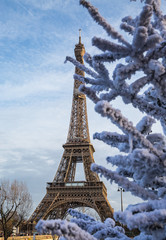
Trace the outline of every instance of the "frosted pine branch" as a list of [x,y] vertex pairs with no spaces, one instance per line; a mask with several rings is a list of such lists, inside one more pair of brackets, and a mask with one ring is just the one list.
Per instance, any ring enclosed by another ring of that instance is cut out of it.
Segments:
[[150,116],[146,116],[142,118],[141,121],[140,120],[138,124],[137,122],[136,128],[141,134],[148,135],[152,130],[152,125],[157,122],[152,118]]
[[127,16],[123,18],[122,17],[122,22],[125,23],[126,23],[130,26],[134,27],[135,30],[136,24],[137,20],[138,22],[138,17],[135,18],[137,19],[133,19],[131,16]]
[[71,219],[71,222],[75,223],[84,230],[91,234],[98,239],[104,239],[107,237],[111,237],[119,239],[123,239],[128,240],[129,238],[125,236],[125,232],[123,228],[118,226],[115,226],[115,222],[113,219],[107,218],[104,222],[96,221],[92,218],[84,214],[72,209],[69,209],[69,213],[74,217],[76,217],[76,220],[75,218]]
[[[96,133],[93,135],[93,139],[97,139],[102,141],[107,144],[113,146],[111,147],[115,147],[119,149],[119,151],[124,152],[126,152],[126,154],[129,150],[129,139],[127,135],[121,135],[117,133],[112,132],[108,132],[104,131],[100,133]],[[136,144],[136,142],[133,143]]]
[[100,94],[101,101],[102,100],[107,100],[108,102],[113,100],[117,98],[116,97],[120,94],[116,91],[118,90],[112,90],[108,93],[106,93],[102,94],[104,93]]
[[[119,44],[110,39],[108,40],[97,37],[93,37],[92,44],[105,53],[92,56],[87,53],[84,58],[86,62],[92,69],[85,68],[80,64],[70,59],[76,66],[91,76],[87,77],[74,76],[74,78],[84,83],[79,89],[84,93],[96,104],[95,109],[101,116],[106,117],[122,131],[122,134],[117,133],[103,132],[94,134],[94,138],[118,149],[126,154],[118,154],[114,156],[107,156],[106,161],[117,167],[116,172],[114,172],[96,164],[91,165],[93,171],[103,176],[112,183],[113,181],[126,190],[146,201],[146,202],[128,206],[126,210],[115,214],[116,220],[118,220],[123,224],[127,224],[130,229],[139,228],[142,233],[133,240],[151,240],[158,239],[162,240],[166,239],[166,159],[166,141],[163,135],[159,133],[151,133],[152,127],[155,122],[154,118],[160,121],[164,131],[166,134],[166,26],[166,18],[160,9],[160,0],[141,0],[144,6],[139,15],[132,18],[129,16],[122,19],[121,29],[130,34],[131,44],[126,41],[123,36],[119,33],[99,14],[98,10],[85,0],[80,0],[80,4],[87,8],[93,19],[106,30],[107,34],[113,39],[119,41]],[[123,232],[123,229],[104,223],[93,221],[82,215],[76,214],[77,219],[71,219],[80,227],[100,239],[110,240],[127,239]],[[148,115],[144,117],[136,124],[128,121],[116,107],[112,107],[109,103],[111,100],[115,105],[119,96],[125,104],[132,104],[133,107]],[[110,64],[117,62],[116,67]],[[135,75],[139,73],[139,78]],[[111,76],[112,80],[108,77]]]
[[80,4],[87,8],[87,9],[94,20],[106,30],[107,34],[111,36],[112,38],[116,39],[120,42],[127,46],[128,47],[130,47],[130,45],[123,37],[123,36],[118,33],[112,26],[107,23],[105,19],[101,16],[96,8],[92,6],[89,2],[84,0],[80,0]]
[[98,72],[99,76],[103,76],[99,79],[102,81],[107,85],[107,81],[108,82],[110,81],[109,77],[109,73],[107,69],[104,65],[104,64],[98,61],[94,61],[94,59],[92,63],[94,69],[95,69],[96,72]]
[[121,113],[120,111],[113,108],[108,102],[104,101],[100,101],[96,104],[95,108],[96,112],[100,113],[101,115],[101,116],[109,118],[112,122],[116,124],[123,132],[128,134],[132,134],[134,138],[139,139],[143,146],[147,147],[148,148],[154,153],[158,156],[160,156],[160,154],[147,139],[145,139],[143,135],[135,128],[134,128],[133,124],[126,119]]
[[108,180],[113,181],[123,188],[126,190],[124,191],[129,191],[134,195],[143,199],[144,200],[153,199],[157,199],[157,195],[152,192],[150,192],[146,190],[142,187],[139,186],[134,182],[129,181],[127,178],[121,176],[117,173],[107,169],[102,166],[96,165],[98,164],[93,163],[91,166],[92,171],[93,171],[97,173],[101,176],[103,176]]
[[134,50],[135,51],[139,51],[144,46],[146,42],[148,37],[147,28],[146,28],[142,26],[141,26],[137,28],[136,29],[134,35],[132,46]]
[[156,28],[157,28],[161,31],[161,35],[165,40],[166,38],[166,20],[162,13],[162,11],[160,9],[160,2],[161,1],[157,0],[153,2],[153,7],[155,19]]
[[154,34],[153,34],[149,36],[148,37],[144,46],[142,50],[143,51],[149,50],[151,48],[157,47],[155,46],[162,41],[162,40],[161,36],[156,33]]
[[[156,235],[157,236],[158,234],[158,238],[153,237],[155,238],[153,239],[165,239],[166,235],[164,224],[166,220],[166,209],[159,209],[161,210],[156,210],[149,212],[135,213],[131,214],[131,211],[127,211],[127,210],[122,213],[123,212],[116,212],[115,215],[114,214],[116,220],[121,222],[122,223],[126,224],[127,223],[128,228],[131,229],[136,228],[138,227],[140,231],[146,231],[153,234],[154,236]],[[158,232],[157,234],[157,230],[158,228]],[[154,234],[153,232],[154,230]]]
[[106,158],[107,162],[112,164],[113,165],[124,167],[124,168],[129,167],[130,161],[129,162],[129,157],[127,156],[120,155],[117,155],[113,156],[109,156]]
[[163,42],[159,42],[161,43],[159,44],[154,48],[150,49],[146,54],[146,57],[147,61],[150,61],[150,59],[154,59],[156,60],[160,58],[160,57],[164,57],[166,53],[166,41],[161,41]]
[[129,87],[132,94],[137,94],[141,89],[142,88],[151,80],[151,77],[147,76],[143,76],[145,77],[142,77],[133,82]]
[[95,103],[96,103],[101,100],[97,97],[95,90],[94,92],[91,88],[89,88],[83,85],[82,84],[79,88],[80,91],[88,96],[89,100],[90,99]]
[[128,24],[124,22],[122,24],[121,22],[120,28],[125,31],[132,35],[133,35],[135,28],[132,26],[131,26]]
[[80,212],[79,212],[76,210],[70,208],[69,207],[68,212],[72,217],[76,217],[76,218],[85,220],[86,221],[91,221],[92,222],[96,220],[94,218],[87,215],[88,214],[84,214]]
[[131,49],[124,47],[126,46],[116,44],[107,40],[95,37],[92,40],[92,45],[97,47],[101,50],[104,51],[108,51],[117,53],[122,54],[127,56],[129,54],[130,50]]
[[131,98],[131,103],[132,103],[134,107],[138,108],[140,111],[144,113],[144,112],[147,113],[147,114],[152,116],[159,120],[162,116],[166,117],[166,113],[165,109],[161,108],[163,107],[155,106],[154,103],[150,103],[143,98],[144,97],[139,96],[135,96],[132,100]]
[[88,63],[91,68],[92,66],[92,58],[90,54],[86,52],[85,51],[84,58],[85,62]]
[[139,25],[137,26],[143,26],[147,28],[148,28],[148,27],[150,23],[153,12],[153,8],[152,6],[148,4],[149,5],[145,5],[143,8],[142,12],[140,14],[139,19],[137,24]]
[[117,60],[127,56],[127,54],[125,53],[117,53],[109,52],[105,52],[105,53],[97,55],[94,55],[93,58],[95,61],[106,62],[113,62]]
[[166,209],[166,201],[165,199],[162,199],[158,200],[154,200],[152,201],[150,200],[147,202],[142,203],[134,205],[130,205],[125,209],[128,211],[132,212],[132,214],[142,212],[148,211],[148,212],[152,211],[156,209],[160,210],[162,209]]
[[86,240],[84,239],[91,240],[96,240],[96,238],[91,235],[80,228],[74,223],[71,223],[65,220],[62,220],[59,219],[55,220],[45,220],[47,221],[41,220],[39,221],[36,226],[37,231],[41,234],[48,234],[48,233],[52,235],[63,236],[68,240]]
[[84,66],[86,65],[82,64],[76,60],[71,57],[67,56],[65,62],[65,64],[68,60],[69,61],[72,63],[81,70],[85,72],[95,78],[98,78],[98,75],[93,71],[86,67]]
[[125,233],[122,233],[116,230],[121,227],[116,226],[118,227],[112,228],[104,228],[99,231],[98,231],[94,234],[94,238],[95,237],[98,239],[102,239],[108,237],[110,237],[112,239],[118,239],[116,240],[120,239],[129,240],[131,239],[123,234]]
[[165,172],[164,167],[165,166],[164,159],[164,153],[163,155],[163,160],[160,159],[155,155],[150,152],[146,149],[143,149],[140,145],[140,148],[135,148],[131,153],[126,156],[120,155],[110,156],[106,158],[107,162],[111,163],[114,165],[118,166],[117,172],[123,176],[125,176],[132,177],[137,183],[140,186],[149,188],[150,187],[156,189],[166,185],[163,185],[163,181],[159,182],[158,183],[157,178],[164,176]]
[[97,132],[93,135],[93,139],[96,139],[101,140],[109,145],[111,145],[115,143],[115,144],[118,143],[127,143],[128,141],[128,136],[119,134],[115,132],[108,132],[104,131],[100,133],[97,133]]

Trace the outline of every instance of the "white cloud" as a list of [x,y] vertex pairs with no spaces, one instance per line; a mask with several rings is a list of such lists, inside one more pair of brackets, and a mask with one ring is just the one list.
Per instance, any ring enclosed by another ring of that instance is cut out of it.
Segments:
[[29,10],[26,7],[26,5],[30,5],[28,6],[33,7],[44,11],[53,10],[53,9],[59,11],[63,11],[63,9],[67,9],[73,2],[73,4],[77,2],[76,1],[70,0],[71,1],[67,0],[62,0],[64,1],[58,0],[39,0],[41,1],[35,0],[15,0],[18,4],[26,10],[26,9]]

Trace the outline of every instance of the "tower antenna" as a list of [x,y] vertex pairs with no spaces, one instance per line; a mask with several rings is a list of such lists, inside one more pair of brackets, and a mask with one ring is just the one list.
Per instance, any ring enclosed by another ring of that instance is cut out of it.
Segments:
[[81,29],[79,29],[79,45],[81,42]]

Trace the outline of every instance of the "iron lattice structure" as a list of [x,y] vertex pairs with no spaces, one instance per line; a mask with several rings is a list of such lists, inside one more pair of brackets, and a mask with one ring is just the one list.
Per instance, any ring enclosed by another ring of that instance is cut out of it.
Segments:
[[[86,207],[94,208],[99,215],[102,221],[109,217],[113,218],[113,210],[108,201],[107,196],[107,191],[104,183],[100,181],[98,175],[90,170],[90,166],[94,161],[93,154],[95,150],[93,146],[90,142],[87,114],[86,101],[86,96],[79,91],[80,81],[76,80],[74,81],[73,98],[71,116],[67,141],[63,146],[64,152],[53,182],[47,183],[46,194],[30,218],[28,222],[38,222],[39,219],[53,219],[58,218],[63,219],[65,216],[69,208]],[[83,64],[83,56],[85,52],[84,46],[81,42],[81,37],[79,37],[79,43],[75,47],[75,54],[77,61]],[[83,163],[85,177],[85,181],[75,181],[76,164],[80,162]],[[75,73],[84,76],[84,71],[79,70],[76,66]]]

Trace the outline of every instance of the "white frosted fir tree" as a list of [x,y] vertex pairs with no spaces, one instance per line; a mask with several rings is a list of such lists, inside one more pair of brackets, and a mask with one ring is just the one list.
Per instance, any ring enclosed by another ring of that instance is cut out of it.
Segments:
[[[160,0],[142,0],[143,7],[140,15],[133,18],[128,16],[123,18],[120,28],[132,36],[132,41],[129,42],[119,33],[99,14],[98,10],[85,0],[81,0],[80,4],[86,8],[92,17],[107,33],[114,41],[106,40],[96,36],[92,40],[92,44],[102,51],[102,54],[92,56],[87,52],[84,57],[86,64],[85,66],[70,57],[66,57],[66,61],[70,61],[76,66],[87,73],[86,77],[80,76],[75,74],[74,78],[81,81],[85,84],[80,86],[80,90],[88,96],[95,104],[95,111],[103,117],[107,118],[121,130],[122,134],[104,131],[100,133],[95,133],[94,138],[119,149],[122,154],[107,157],[107,161],[117,167],[116,172],[96,164],[91,165],[91,169],[111,182],[115,182],[126,191],[130,191],[134,195],[141,198],[144,202],[133,205],[129,205],[124,212],[115,212],[114,215],[115,220],[131,229],[137,228],[141,231],[139,236],[134,237],[135,240],[162,240],[166,239],[166,145],[164,133],[166,135],[166,18],[160,9]],[[73,217],[70,223],[58,220],[53,221],[39,222],[37,227],[41,232],[46,230],[61,236],[61,239],[105,239],[107,240],[128,239],[123,228],[115,225],[114,219],[107,219],[104,223],[96,221],[92,218],[84,214],[79,213],[74,210],[68,210]],[[119,96],[125,104],[132,104],[133,108],[139,109],[145,116],[135,125],[123,116],[120,110],[113,107],[110,103]],[[155,120],[159,121],[163,129],[163,133],[152,133],[152,125],[156,122]],[[116,60],[117,64],[113,72],[109,72],[106,66],[111,65]],[[135,80],[132,77],[138,73],[143,75]]]

